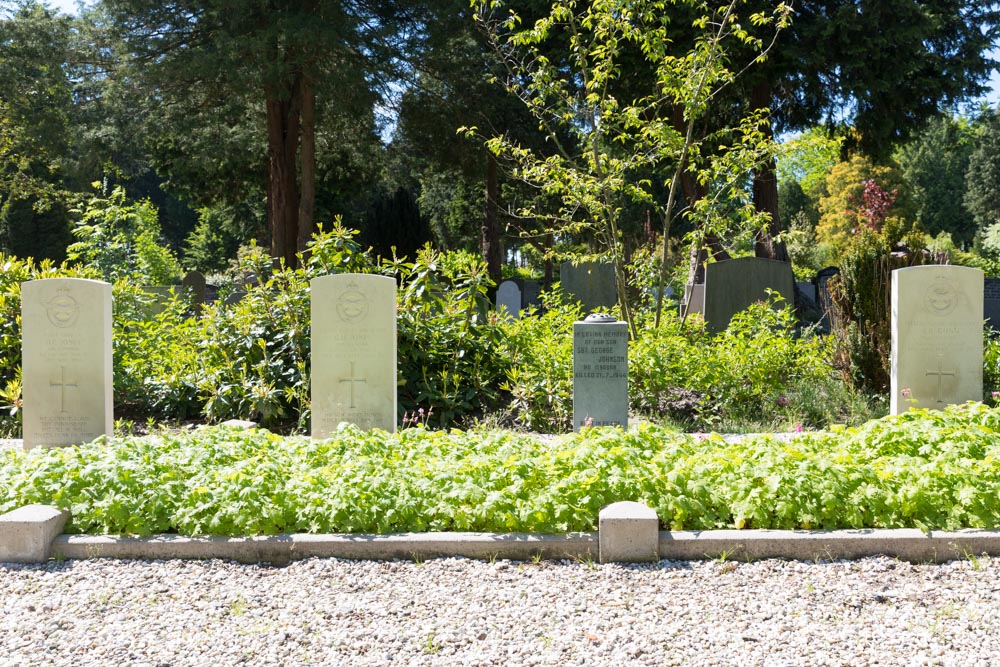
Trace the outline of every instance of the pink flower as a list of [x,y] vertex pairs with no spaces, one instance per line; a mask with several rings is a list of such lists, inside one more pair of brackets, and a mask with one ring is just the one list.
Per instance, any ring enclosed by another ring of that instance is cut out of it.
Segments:
[[797,432],[801,432],[803,431],[803,427],[800,423],[795,425],[795,429],[793,429]]
[[901,394],[903,398],[909,398],[911,395],[911,390],[908,388],[904,388],[901,390]]

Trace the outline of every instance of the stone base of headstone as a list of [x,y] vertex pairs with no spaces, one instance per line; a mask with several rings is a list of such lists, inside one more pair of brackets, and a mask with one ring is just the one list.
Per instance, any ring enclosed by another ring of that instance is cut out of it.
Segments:
[[611,504],[599,512],[599,557],[601,563],[620,562],[655,562],[659,560],[658,544],[659,536],[659,521],[655,511],[641,503],[628,501]]
[[34,563],[45,562],[48,558],[52,542],[62,531],[69,517],[69,513],[52,506],[35,504],[22,507],[0,516],[0,562]]

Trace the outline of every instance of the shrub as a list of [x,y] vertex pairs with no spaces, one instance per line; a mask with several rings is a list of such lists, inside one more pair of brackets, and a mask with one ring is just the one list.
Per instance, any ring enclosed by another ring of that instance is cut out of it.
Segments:
[[543,311],[539,314],[531,311],[520,319],[505,324],[506,342],[505,355],[511,360],[503,388],[511,394],[510,408],[516,420],[527,429],[543,432],[562,432],[572,427],[572,341],[573,323],[581,319],[584,315],[578,303],[567,303],[558,289],[542,294]]
[[108,282],[113,283],[120,279],[128,279],[143,285],[167,285],[177,283],[180,276],[180,267],[170,248],[163,242],[156,208],[147,200],[136,203],[127,203],[124,188],[117,187],[107,196],[94,195],[88,202],[79,224],[72,231],[79,240],[66,250],[69,259],[94,269]]

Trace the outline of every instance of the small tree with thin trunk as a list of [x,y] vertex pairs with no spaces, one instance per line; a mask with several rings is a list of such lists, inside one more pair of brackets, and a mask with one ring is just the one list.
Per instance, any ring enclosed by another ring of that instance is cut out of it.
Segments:
[[[774,154],[764,112],[752,113],[705,137],[696,132],[700,120],[705,118],[718,92],[738,76],[728,61],[727,45],[735,44],[752,49],[759,61],[771,46],[744,29],[742,21],[753,23],[757,35],[770,28],[773,36],[787,22],[788,6],[779,3],[772,12],[739,17],[740,0],[708,3],[697,0],[596,0],[589,2],[558,0],[537,22],[523,27],[520,16],[511,10],[502,20],[497,17],[504,3],[474,0],[479,22],[510,69],[504,85],[523,101],[549,139],[549,155],[523,147],[503,135],[487,139],[489,150],[508,161],[515,175],[546,195],[537,201],[558,202],[558,210],[527,209],[518,213],[549,222],[556,237],[589,234],[599,243],[598,251],[613,262],[617,278],[619,307],[634,337],[637,327],[626,295],[625,256],[620,220],[624,205],[629,199],[656,206],[663,216],[665,237],[669,235],[683,175],[698,183],[705,195],[686,212],[697,222],[691,241],[700,247],[708,235],[724,236],[735,224],[760,226],[763,221],[753,208],[747,186],[749,173]],[[646,93],[630,101],[616,94],[629,71],[622,65],[639,56],[655,75]],[[693,12],[696,37],[688,48],[677,48],[675,39],[690,38],[690,25],[672,26],[671,17],[677,11]],[[654,202],[653,183],[636,174],[665,173],[663,181],[670,186],[667,202]],[[657,325],[663,297],[657,303]]]

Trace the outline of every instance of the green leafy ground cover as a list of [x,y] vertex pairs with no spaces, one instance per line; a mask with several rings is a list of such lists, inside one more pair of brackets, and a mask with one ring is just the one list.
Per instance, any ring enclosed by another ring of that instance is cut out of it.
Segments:
[[556,532],[595,529],[600,508],[618,500],[637,500],[653,506],[670,529],[916,527],[924,529],[1000,528],[1000,411],[976,402],[939,412],[922,410],[870,422],[861,427],[800,434],[788,441],[764,434],[730,444],[717,435],[678,434],[650,425],[627,432],[601,428],[549,439],[516,433],[406,430],[398,434],[363,433],[350,426],[324,442],[221,427],[112,440],[63,449],[0,452],[0,513],[28,503],[49,503],[73,511],[69,530],[84,533],[253,535],[283,532],[520,531]]

